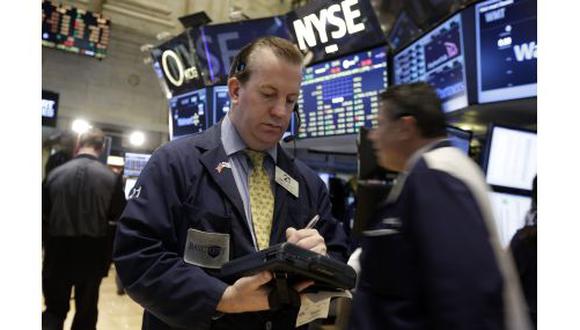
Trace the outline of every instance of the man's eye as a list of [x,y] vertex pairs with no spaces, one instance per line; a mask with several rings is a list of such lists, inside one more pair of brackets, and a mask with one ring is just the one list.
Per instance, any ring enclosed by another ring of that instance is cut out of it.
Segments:
[[262,93],[262,95],[266,98],[270,98],[275,96],[275,94],[269,93]]

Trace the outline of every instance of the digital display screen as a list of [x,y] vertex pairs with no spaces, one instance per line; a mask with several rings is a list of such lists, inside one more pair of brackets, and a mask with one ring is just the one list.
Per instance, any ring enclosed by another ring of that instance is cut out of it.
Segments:
[[230,108],[230,100],[227,86],[218,86],[212,86],[212,98],[213,116],[213,120],[212,124],[216,124],[229,112]]
[[104,17],[100,14],[91,12],[65,5],[56,5],[49,1],[43,1],[42,6],[42,45],[84,55],[92,56],[98,58],[105,58],[109,42],[110,28],[110,20]]
[[369,127],[376,126],[379,100],[379,94],[387,88],[388,79],[387,72],[387,51],[384,46],[370,50],[357,53],[334,60],[316,64],[305,69],[298,102],[302,121],[298,134],[298,138],[318,137],[358,133],[360,127]]
[[537,133],[495,126],[491,134],[488,148],[486,172],[486,180],[488,184],[516,189],[531,190],[533,180],[537,172]]
[[433,30],[399,52],[394,57],[394,81],[396,85],[424,81],[433,86],[441,99],[444,112],[448,112],[460,109],[468,106],[468,101],[462,27],[461,15],[457,14],[446,21]]
[[42,92],[42,126],[47,126],[56,127],[56,123],[58,110],[58,106],[59,94],[44,90]]
[[525,225],[525,221],[526,213],[530,210],[531,204],[531,198],[529,197],[503,193],[491,192],[490,195],[490,199],[500,242],[504,248],[508,247],[511,240],[517,231]]
[[448,137],[452,144],[454,146],[458,148],[463,151],[467,155],[469,155],[470,145],[472,135],[471,132],[462,130],[454,127],[449,126],[445,129],[447,129]]
[[479,103],[492,102],[537,96],[537,2],[533,0],[493,0],[483,2],[476,5],[476,23],[478,87],[478,97]]
[[205,88],[180,95],[171,98],[169,102],[170,106],[170,113],[171,117],[170,124],[170,131],[171,139],[173,139],[194,133],[202,132],[208,128],[208,123],[209,119],[207,114],[208,110],[208,101]]
[[152,155],[148,154],[130,153],[125,153],[124,170],[123,175],[126,177],[138,177],[148,161]]

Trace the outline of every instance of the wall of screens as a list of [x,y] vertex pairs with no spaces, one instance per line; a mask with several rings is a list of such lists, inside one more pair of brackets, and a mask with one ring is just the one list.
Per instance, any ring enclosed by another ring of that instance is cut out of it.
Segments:
[[101,58],[106,57],[107,50],[109,42],[110,28],[110,20],[104,17],[100,14],[91,12],[65,5],[56,5],[49,1],[42,1],[42,45],[63,50],[70,52]]
[[477,86],[479,103],[484,103],[537,96],[537,18],[537,4],[536,0],[489,0],[475,5],[477,58]]
[[302,122],[298,134],[298,138],[318,137],[357,133],[359,128],[363,126],[370,127],[376,123],[376,115],[378,111],[378,94],[387,88],[388,83],[387,62],[387,47],[380,47],[357,53],[330,61],[319,63],[306,68],[304,73],[299,100],[300,112]]
[[444,111],[449,112],[468,106],[468,101],[464,45],[463,41],[462,20],[461,14],[456,14],[434,29],[397,53],[394,57],[393,63],[394,69],[394,85],[402,84],[420,81],[426,81],[435,88],[442,101]]

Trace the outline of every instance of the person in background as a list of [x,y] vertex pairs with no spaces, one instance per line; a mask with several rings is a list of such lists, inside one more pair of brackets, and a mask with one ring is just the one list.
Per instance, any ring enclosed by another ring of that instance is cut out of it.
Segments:
[[66,131],[61,133],[58,137],[58,146],[56,151],[49,156],[45,165],[45,179],[49,175],[52,170],[61,165],[67,162],[72,159],[73,155],[73,151],[75,147],[76,140],[75,136],[71,133]]
[[125,201],[119,177],[97,160],[104,142],[104,134],[98,129],[92,129],[80,136],[78,154],[71,160],[51,171],[43,186],[43,217],[47,220],[43,228],[46,232],[42,275],[44,296],[46,308],[42,315],[42,329],[62,329],[69,307],[71,292],[73,287],[76,310],[71,329],[87,330],[96,329],[98,313],[97,309],[99,288],[102,278],[106,276],[111,262],[111,240],[107,235],[108,221],[115,221],[122,212]]
[[[341,225],[333,218],[327,188],[317,174],[300,161],[291,157],[278,143],[288,126],[298,98],[302,76],[302,54],[290,41],[276,37],[265,37],[256,40],[242,49],[233,60],[228,81],[231,109],[221,121],[204,132],[175,140],[156,150],[146,165],[132,191],[126,208],[119,223],[114,252],[115,265],[128,295],[145,308],[142,329],[294,329],[298,309],[291,307],[272,310],[268,298],[271,289],[266,285],[273,277],[268,271],[241,278],[233,283],[225,283],[218,277],[221,266],[229,261],[285,241],[345,262],[347,250],[345,235]],[[313,229],[303,229],[316,214],[321,218]],[[295,291],[305,288],[309,283],[301,283]]]
[[510,243],[510,249],[514,258],[527,304],[530,317],[535,329],[537,326],[537,176],[533,179],[532,198],[532,204],[530,210],[527,212],[525,226],[517,231]]
[[380,95],[381,104],[378,116],[378,126],[370,135],[379,165],[400,173],[386,200],[378,206],[375,216],[361,237],[360,278],[354,297],[350,328],[359,330],[372,329],[511,329],[526,330],[529,325],[514,267],[504,250],[499,245],[493,221],[487,186],[478,166],[450,144],[447,138],[445,117],[438,96],[432,87],[425,82],[390,87]]

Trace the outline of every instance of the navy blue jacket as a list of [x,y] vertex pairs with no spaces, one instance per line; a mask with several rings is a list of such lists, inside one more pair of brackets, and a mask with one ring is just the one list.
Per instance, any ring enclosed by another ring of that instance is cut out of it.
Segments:
[[[216,270],[204,268],[185,263],[183,258],[188,229],[231,234],[229,261],[255,251],[245,216],[243,204],[230,169],[216,170],[217,165],[228,160],[220,139],[220,125],[215,125],[205,132],[170,142],[157,150],[152,156],[135,185],[133,194],[119,222],[114,252],[114,260],[121,280],[129,296],[145,308],[143,323],[143,329],[262,329],[269,328],[276,329],[291,328],[294,323],[297,311],[270,312],[229,314],[216,318],[216,307],[227,285],[215,277]],[[287,227],[303,228],[316,213],[322,217],[316,227],[325,240],[329,255],[345,262],[347,249],[344,231],[330,213],[331,207],[326,188],[316,173],[299,161],[291,158],[279,145],[277,165],[299,183],[299,199],[276,184],[275,193],[274,220],[270,240],[271,244],[285,241],[285,231]]]
[[[455,150],[444,151],[433,157],[428,156],[433,162],[429,162],[424,155],[418,159],[411,171],[394,186],[387,200],[378,209],[372,223],[362,238],[361,272],[351,314],[350,329],[444,330],[459,329],[504,329],[503,303],[502,292],[504,283],[491,243],[483,212],[471,186],[451,171],[443,170],[451,164],[462,171],[474,169],[463,167],[467,160]],[[448,147],[444,141],[439,147]],[[481,181],[482,177],[472,178]]]

